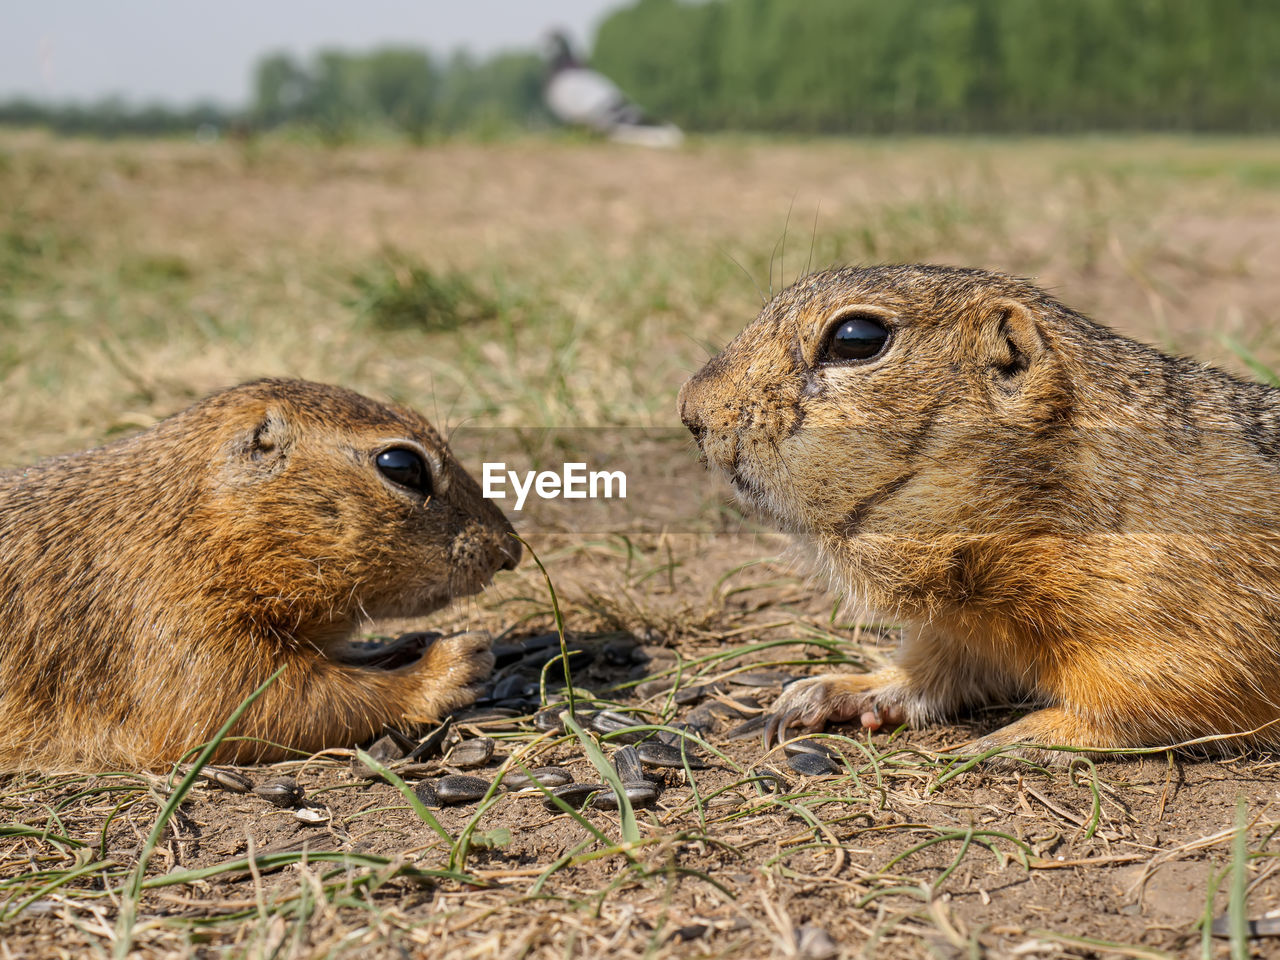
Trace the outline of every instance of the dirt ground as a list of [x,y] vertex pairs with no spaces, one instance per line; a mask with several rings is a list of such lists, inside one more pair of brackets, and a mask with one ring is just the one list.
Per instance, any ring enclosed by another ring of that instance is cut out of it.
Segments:
[[[1251,954],[1280,957],[1275,835],[1280,828],[1274,755],[1206,759],[1158,752],[1122,760],[968,766],[945,751],[1018,716],[1016,704],[925,729],[872,735],[838,726],[822,741],[837,752],[830,775],[806,776],[738,727],[766,710],[789,678],[828,669],[866,670],[892,654],[894,626],[851,622],[784,540],[736,516],[711,478],[690,472],[674,490],[693,505],[663,533],[624,514],[576,533],[573,515],[545,512],[517,524],[546,567],[565,621],[583,737],[534,723],[542,704],[564,705],[563,669],[545,656],[555,623],[549,586],[533,563],[500,577],[491,590],[424,621],[371,625],[372,635],[488,628],[526,684],[513,717],[458,716],[451,738],[495,740],[493,759],[466,770],[437,755],[403,777],[410,787],[456,771],[493,780],[523,767],[562,765],[580,782],[601,783],[587,744],[613,757],[619,740],[589,730],[593,710],[625,711],[670,740],[681,722],[699,721],[684,743],[706,768],[645,768],[661,785],[654,805],[634,811],[548,809],[540,792],[494,790],[490,799],[418,811],[395,785],[354,771],[350,749],[239,772],[256,785],[292,775],[308,815],[198,778],[144,860],[148,837],[184,771],[46,773],[0,779],[0,956],[493,957],[1225,957],[1227,904],[1234,898],[1258,924]],[[325,150],[298,144],[101,144],[11,134],[0,140],[0,427],[6,467],[143,427],[216,386],[264,373],[308,376],[411,402],[449,426],[672,429],[678,384],[758,310],[758,291],[797,277],[808,262],[926,260],[992,267],[1034,276],[1068,302],[1136,337],[1261,376],[1280,360],[1274,305],[1280,297],[1280,156],[1273,141],[1170,140],[773,142],[710,140],[662,153],[556,141]],[[459,330],[394,328],[377,323],[379,305],[416,283],[407,266],[464,273],[493,305],[494,317]]]

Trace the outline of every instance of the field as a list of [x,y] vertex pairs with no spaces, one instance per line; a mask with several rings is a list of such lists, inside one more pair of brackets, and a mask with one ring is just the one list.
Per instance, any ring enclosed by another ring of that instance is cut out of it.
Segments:
[[[570,642],[590,651],[571,677],[578,696],[633,710],[643,725],[685,720],[700,705],[635,683],[662,674],[686,687],[715,680],[743,716],[707,722],[704,769],[669,769],[656,807],[627,813],[547,810],[540,795],[497,792],[488,800],[420,813],[394,785],[353,776],[350,750],[242,772],[256,781],[291,773],[324,816],[320,825],[200,778],[175,813],[165,809],[183,771],[27,775],[0,779],[0,956],[157,956],[527,958],[1117,957],[1246,955],[1244,942],[1224,937],[1229,902],[1257,920],[1280,905],[1274,756],[1209,761],[1163,752],[1054,768],[966,768],[940,750],[1007,722],[1016,706],[891,736],[834,727],[827,742],[842,753],[835,777],[802,777],[755,739],[724,736],[778,694],[781,675],[878,664],[893,650],[893,627],[852,622],[775,534],[729,519],[714,479],[691,470],[706,496],[696,523],[572,534],[573,521],[552,514],[520,527],[548,574],[531,562],[425,623],[373,625],[372,634],[487,627],[512,649],[554,631],[557,604]],[[104,144],[9,133],[0,143],[0,468],[85,447],[153,423],[215,388],[265,374],[328,380],[419,407],[443,427],[679,430],[673,400],[681,382],[754,315],[764,294],[831,262],[931,261],[982,266],[1034,277],[1072,305],[1130,335],[1259,377],[1280,366],[1280,146],[1273,140],[1161,139],[784,141],[713,139],[661,154],[563,139],[326,149],[291,142]],[[594,782],[592,732],[549,733],[522,719],[458,723],[497,740],[498,758],[480,773],[558,762]],[[1255,954],[1280,955],[1266,938],[1251,941]]]

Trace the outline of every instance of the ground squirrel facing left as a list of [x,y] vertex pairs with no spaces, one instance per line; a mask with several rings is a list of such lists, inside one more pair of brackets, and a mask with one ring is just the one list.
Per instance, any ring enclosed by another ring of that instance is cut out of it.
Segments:
[[868,727],[929,722],[984,703],[1031,700],[1039,709],[981,739],[980,748],[1032,743],[1107,749],[1164,745],[1215,735],[1280,744],[1280,391],[1137,343],[1081,315],[1027,281],[983,271],[920,264],[824,270],[785,290],[681,391],[680,412],[709,464],[727,473],[739,497],[816,548],[833,581],[857,606],[903,626],[903,644],[892,667],[865,675],[825,675],[796,682],[777,701],[770,733],[849,719]]
[[403,651],[382,664],[345,646],[355,629],[370,618],[422,615],[485,586],[495,571],[516,566],[521,551],[503,514],[487,500],[428,421],[408,409],[384,405],[342,388],[294,380],[263,380],[226,390],[136,436],[100,448],[0,474],[0,768],[149,767],[172,761],[211,736],[241,701],[281,665],[285,670],[231,732],[280,746],[241,741],[223,745],[217,760],[265,760],[359,742],[389,723],[428,721],[470,700],[493,664],[485,635],[465,634]]

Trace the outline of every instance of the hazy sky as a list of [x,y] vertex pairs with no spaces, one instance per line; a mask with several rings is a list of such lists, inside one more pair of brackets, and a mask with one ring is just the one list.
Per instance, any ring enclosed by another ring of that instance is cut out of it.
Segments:
[[261,54],[278,49],[306,55],[325,45],[355,50],[385,43],[403,43],[445,52],[462,45],[482,54],[509,47],[536,48],[543,34],[552,26],[565,26],[580,43],[589,39],[603,14],[625,0],[337,0],[0,0],[0,100],[23,94],[52,100],[91,99],[118,93],[134,101],[161,100],[177,104],[208,97],[229,104],[248,100],[252,66]]

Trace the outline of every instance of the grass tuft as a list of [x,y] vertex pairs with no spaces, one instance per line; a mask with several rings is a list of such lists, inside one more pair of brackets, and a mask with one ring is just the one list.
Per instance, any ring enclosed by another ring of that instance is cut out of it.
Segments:
[[478,291],[465,274],[452,270],[440,273],[423,264],[414,262],[407,254],[387,249],[371,265],[351,276],[354,293],[351,303],[358,313],[376,327],[387,330],[451,331],[492,319],[498,315],[498,307],[492,299]]

